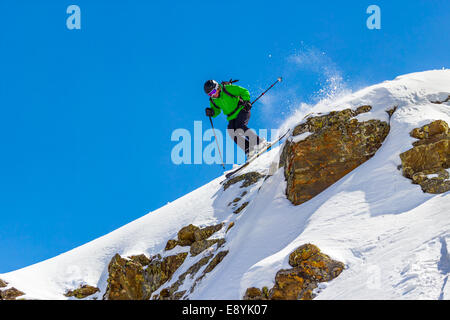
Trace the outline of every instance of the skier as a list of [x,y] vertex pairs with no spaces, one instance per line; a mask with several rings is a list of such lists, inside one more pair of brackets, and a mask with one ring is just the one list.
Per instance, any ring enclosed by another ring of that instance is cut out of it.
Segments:
[[252,106],[250,99],[250,94],[248,90],[242,87],[231,84],[236,81],[223,82],[220,84],[214,80],[207,80],[204,85],[204,91],[210,98],[210,107],[205,109],[206,116],[211,117],[217,117],[223,111],[229,122],[227,128],[227,132],[233,140],[245,153],[247,159],[251,158],[270,144],[261,137],[247,127],[251,115],[250,111]]

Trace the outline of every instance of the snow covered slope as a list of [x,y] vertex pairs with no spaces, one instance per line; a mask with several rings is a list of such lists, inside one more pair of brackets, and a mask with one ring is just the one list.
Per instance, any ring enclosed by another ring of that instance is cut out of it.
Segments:
[[[385,110],[397,105],[397,110],[390,120],[390,133],[375,156],[348,174],[314,198],[298,206],[292,205],[285,195],[286,185],[282,169],[246,188],[236,184],[224,191],[220,183],[224,178],[220,177],[177,200],[100,238],[51,259],[10,273],[0,274],[0,278],[27,294],[22,298],[33,299],[68,299],[62,294],[85,283],[99,287],[101,291],[90,298],[101,298],[106,290],[109,262],[116,252],[123,256],[144,253],[148,255],[162,253],[168,240],[175,238],[178,230],[189,224],[204,226],[233,221],[236,225],[227,233],[223,230],[213,237],[226,237],[224,248],[230,251],[222,262],[197,285],[189,299],[241,299],[248,287],[273,287],[275,273],[282,268],[289,268],[288,256],[297,247],[306,243],[313,243],[329,256],[344,263],[346,267],[339,277],[319,287],[317,299],[450,299],[450,258],[448,250],[450,242],[450,192],[436,195],[423,193],[420,187],[404,177],[397,168],[401,163],[399,154],[409,149],[414,139],[408,135],[411,130],[437,119],[450,123],[450,102],[437,104],[430,101],[444,101],[450,94],[450,70],[437,70],[405,75],[334,100],[323,101],[314,106],[303,108],[286,121],[282,128],[296,126],[307,113],[323,113],[366,105],[373,106],[371,111],[358,116],[358,120],[377,119],[389,121]],[[252,163],[244,172],[257,171],[266,175],[273,163],[278,161],[280,148],[276,148]],[[247,192],[241,201],[250,203],[240,214],[234,214],[228,203],[247,190]],[[201,258],[203,254],[193,257],[189,256],[172,278],[173,282],[193,263]],[[169,253],[189,251],[179,246]],[[183,287],[188,288],[191,284],[187,280]]]

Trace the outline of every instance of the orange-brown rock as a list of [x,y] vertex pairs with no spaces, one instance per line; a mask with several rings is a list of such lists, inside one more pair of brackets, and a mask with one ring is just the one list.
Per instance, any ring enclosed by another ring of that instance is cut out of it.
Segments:
[[146,300],[150,298],[152,292],[156,290],[163,284],[168,281],[184,261],[188,253],[181,253],[163,258],[158,255],[149,260],[151,261],[146,268],[139,262],[140,259],[130,260],[122,258],[120,255],[116,254],[111,261],[108,268],[109,273],[108,284],[104,298],[110,300]]
[[222,239],[211,239],[209,240],[200,240],[195,242],[191,245],[190,252],[192,256],[195,256],[202,252],[208,248],[219,242]]
[[109,277],[107,281],[108,283],[107,289],[104,298],[108,300],[144,300],[149,299],[151,291],[149,286],[145,280],[143,267],[139,262],[122,258],[118,253],[112,259],[108,267]]
[[413,129],[409,134],[413,137],[419,139],[413,143],[413,148],[401,154],[400,158],[402,162],[403,175],[411,179],[414,184],[419,184],[424,192],[435,194],[438,193],[443,193],[450,190],[450,183],[449,174],[447,170],[450,165],[450,148],[449,143],[450,137],[448,125],[445,121],[437,120],[418,128]]
[[227,228],[226,233],[235,225],[235,222],[231,221],[233,222],[230,222]]
[[174,248],[178,245],[183,246],[192,246],[196,242],[207,239],[213,234],[218,231],[223,227],[223,224],[219,224],[211,226],[208,226],[204,228],[200,228],[191,224],[182,228],[178,233],[178,239],[176,240],[172,239],[168,241],[165,247],[165,252]]
[[204,240],[208,238],[213,234],[218,231],[223,227],[223,224],[216,224],[218,225],[208,226],[204,228],[198,229],[194,232],[194,237],[195,241],[199,241]]
[[211,261],[205,269],[204,272],[204,274],[211,272],[223,259],[228,253],[227,249],[226,251],[222,251],[218,253],[217,254]]
[[64,295],[67,297],[74,297],[78,299],[83,299],[100,291],[99,288],[88,285],[83,285],[78,288],[79,289],[71,290],[67,291]]
[[158,289],[161,285],[170,280],[172,276],[175,272],[182,264],[186,258],[189,253],[180,253],[176,255],[168,256],[161,260],[157,259],[153,259],[149,266],[147,268],[145,274],[145,279],[149,286],[152,292]]
[[0,291],[0,300],[17,300],[15,299],[21,296],[26,294],[23,292],[13,287],[2,291]]
[[182,228],[178,233],[178,241],[181,246],[190,245],[195,241],[195,232],[199,230],[200,228],[191,224],[187,226]]
[[177,292],[178,288],[183,284],[185,279],[189,275],[192,279],[202,266],[206,265],[213,256],[212,254],[209,255],[202,258],[196,263],[190,267],[187,271],[180,275],[177,281],[175,282],[168,288],[161,290],[160,294],[157,298],[161,300],[177,300],[181,298],[185,291]]
[[247,289],[244,299],[251,299],[255,300],[267,298],[273,300],[310,300],[314,298],[313,290],[317,287],[319,282],[325,282],[330,281],[337,277],[344,269],[344,265],[340,262],[333,260],[328,256],[320,252],[319,248],[311,244],[305,244],[292,252],[289,257],[289,264],[294,268],[290,269],[285,269],[278,271],[275,277],[275,284],[273,288],[269,290],[264,287],[262,291],[256,288],[251,288]]
[[2,280],[1,278],[0,280],[0,288],[3,288],[7,286],[9,284],[7,282]]
[[143,254],[139,254],[141,255],[134,255],[129,257],[129,259],[140,263],[143,266],[148,266],[146,265],[150,264],[151,260]]
[[260,179],[264,177],[264,176],[257,172],[249,172],[232,178],[225,182],[223,186],[224,190],[228,189],[230,186],[236,183],[243,181],[240,187],[241,188],[245,188],[255,183]]
[[240,207],[233,211],[233,213],[238,214],[244,209],[246,208],[249,203],[250,202],[244,202]]
[[177,246],[178,245],[178,241],[173,239],[170,240],[169,239],[166,245],[164,250],[166,251],[171,250]]
[[262,291],[259,288],[253,287],[247,289],[244,295],[244,300],[262,300],[264,299]]
[[321,192],[351,171],[372,157],[379,148],[389,132],[389,124],[379,120],[371,120],[360,122],[353,117],[358,114],[369,111],[371,106],[360,106],[356,111],[349,109],[309,118],[303,123],[297,126],[293,131],[293,136],[308,132],[313,133],[303,140],[296,142],[287,142],[283,150],[280,161],[280,167],[283,166],[287,185],[286,193],[289,200],[296,205],[303,203]]

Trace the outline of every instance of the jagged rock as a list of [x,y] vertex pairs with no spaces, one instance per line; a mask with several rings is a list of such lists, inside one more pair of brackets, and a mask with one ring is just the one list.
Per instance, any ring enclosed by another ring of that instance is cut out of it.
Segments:
[[156,290],[163,284],[170,279],[175,272],[182,264],[187,257],[188,253],[184,252],[179,254],[166,257],[162,260],[156,259],[158,260],[153,259],[149,266],[147,267],[145,275],[145,281],[149,284],[151,292]]
[[234,211],[232,211],[236,214],[239,214],[249,203],[250,202],[246,202],[244,203],[238,208]]
[[362,106],[357,109],[359,111],[354,111],[350,109],[346,109],[341,111],[333,111],[328,114],[322,116],[308,117],[305,123],[300,124],[294,128],[292,135],[295,136],[306,132],[310,132],[314,133],[322,131],[324,129],[340,123],[344,123],[348,121],[355,116],[361,113],[370,111],[372,106]]
[[369,105],[364,105],[359,107],[354,111],[355,116],[356,115],[360,115],[359,114],[368,112],[373,108]]
[[295,268],[289,269],[285,269],[278,271],[275,277],[275,284],[273,288],[269,290],[264,287],[262,291],[256,288],[251,288],[247,289],[244,299],[258,299],[285,300],[309,300],[314,298],[313,290],[317,287],[318,283],[329,281],[337,277],[344,270],[344,265],[340,262],[333,260],[328,256],[320,252],[319,248],[311,244],[305,244],[292,252],[289,257],[289,264]]
[[438,134],[448,134],[449,129],[448,125],[445,121],[441,120],[436,120],[427,125],[422,126],[421,128],[417,128],[413,129],[410,133],[410,136],[417,139],[428,139]]
[[221,251],[215,256],[205,269],[204,272],[204,274],[211,272],[223,259],[228,253],[228,251]]
[[166,245],[164,250],[166,251],[171,250],[177,246],[178,245],[178,241],[176,240],[168,240],[167,244]]
[[226,233],[236,224],[232,221],[233,222],[230,222],[227,228]]
[[435,104],[440,104],[445,103],[450,101],[450,94],[445,100],[441,101],[430,101]]
[[306,244],[304,245],[299,247],[292,252],[289,256],[289,264],[293,267],[299,266],[301,262],[306,261],[311,258],[311,257],[319,254],[320,252],[319,248],[317,246],[310,244]]
[[245,294],[243,300],[264,300],[266,299],[263,295],[262,291],[258,288],[252,287],[247,289]]
[[397,109],[398,106],[396,106],[392,107],[393,108],[387,110],[386,112],[388,113],[389,117],[390,118],[391,118],[393,114],[394,114]]
[[218,231],[223,227],[223,224],[217,224],[217,225],[205,227],[206,228],[199,229],[194,232],[194,237],[195,241],[199,241],[204,240],[208,238],[213,234]]
[[270,299],[275,300],[310,300],[312,291],[315,287],[311,281],[303,276],[301,269],[290,269],[288,270],[281,270],[277,272],[275,279],[275,284],[274,288],[270,292]]
[[284,166],[284,171],[287,184],[286,192],[288,198],[293,204],[298,205],[310,199],[321,192],[374,155],[379,148],[389,132],[389,125],[385,122],[377,120],[371,120],[360,122],[352,117],[358,114],[369,111],[371,106],[361,106],[355,111],[348,109],[332,112],[325,115],[307,118],[306,122],[299,124],[293,131],[293,136],[307,132],[313,133],[300,142],[286,142],[280,158],[280,167]]
[[170,296],[170,292],[168,288],[165,288],[161,290],[158,297],[159,300],[168,300],[168,299]]
[[211,240],[200,240],[195,242],[191,245],[190,252],[192,256],[195,256],[202,252],[213,245],[219,242],[220,239],[213,239]]
[[413,142],[413,148],[401,154],[400,158],[402,162],[403,175],[412,180],[412,183],[419,184],[424,192],[435,194],[450,191],[450,185],[449,174],[445,169],[449,168],[450,164],[450,149],[449,145],[450,137],[448,125],[445,121],[437,120],[431,123],[418,128],[413,129],[409,135],[420,140]]
[[225,190],[232,185],[238,182],[243,181],[244,181],[241,186],[241,188],[245,188],[255,183],[264,176],[257,172],[249,172],[233,178],[224,183],[223,187],[224,189]]
[[233,200],[234,201],[229,202],[228,206],[233,205],[231,204],[235,204],[241,200],[241,199],[242,198],[238,197]]
[[294,250],[294,252],[289,255],[289,264],[295,268],[300,268],[305,276],[313,280],[321,282],[332,280],[342,272],[344,265],[340,262],[332,260],[330,257],[320,252],[319,248],[311,244],[306,244]]
[[65,293],[64,295],[67,297],[74,297],[78,299],[83,299],[100,291],[99,288],[88,285],[84,285],[79,288],[74,290],[70,290]]
[[104,298],[108,300],[145,300],[149,298],[151,291],[150,286],[146,283],[145,279],[143,266],[139,262],[122,258],[118,253],[112,259],[108,267],[109,277],[107,281],[108,283],[107,289]]
[[184,282],[185,279],[189,274],[192,278],[197,273],[202,266],[206,265],[213,256],[212,254],[209,255],[202,258],[196,263],[190,267],[187,271],[180,275],[177,281],[175,282],[168,288],[161,290],[160,295],[156,299],[167,300],[178,300],[184,295],[185,291],[180,292],[176,292],[179,288]]
[[142,254],[138,255],[134,255],[129,257],[129,259],[133,261],[138,262],[143,266],[146,266],[150,264],[151,260],[144,255],[145,254]]
[[[228,251],[222,251],[218,253],[217,253],[211,261],[207,266],[203,272],[202,275],[197,278],[191,287],[190,290],[191,294],[193,292],[197,284],[205,277],[207,273],[211,272],[223,259],[228,253]],[[220,245],[217,246],[220,247]]]
[[182,228],[178,233],[178,240],[168,240],[168,241],[165,247],[165,251],[171,250],[178,245],[183,246],[189,246],[193,245],[197,241],[204,240],[208,238],[213,234],[218,231],[223,227],[223,224],[219,224],[212,226],[208,226],[204,228],[200,228],[191,224]]
[[174,293],[173,298],[173,300],[180,300],[186,292],[186,290],[182,291]]
[[178,244],[183,245],[181,246],[191,245],[194,241],[195,243],[195,232],[199,230],[200,228],[191,224],[187,226],[182,228],[178,233]]
[[0,300],[16,300],[16,298],[26,294],[13,287],[2,291],[0,291]]
[[0,288],[3,288],[7,286],[9,284],[7,282],[2,280],[1,278],[0,280]]
[[139,261],[143,259],[128,260],[123,258],[117,254],[112,259],[108,267],[109,274],[108,285],[104,298],[110,300],[146,300],[150,298],[152,292],[156,290],[163,284],[170,279],[173,274],[181,265],[184,261],[188,253],[179,253],[179,254],[166,257],[163,260],[159,254],[152,258],[146,269]]

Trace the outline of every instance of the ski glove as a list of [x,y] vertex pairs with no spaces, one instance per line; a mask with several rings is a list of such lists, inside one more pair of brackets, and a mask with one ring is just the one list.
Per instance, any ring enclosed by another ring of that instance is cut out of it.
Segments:
[[250,111],[252,107],[252,105],[250,101],[243,101],[242,105],[244,106],[243,110],[248,111]]
[[215,114],[213,109],[211,108],[206,108],[205,111],[206,116],[209,117],[213,117],[214,115]]

